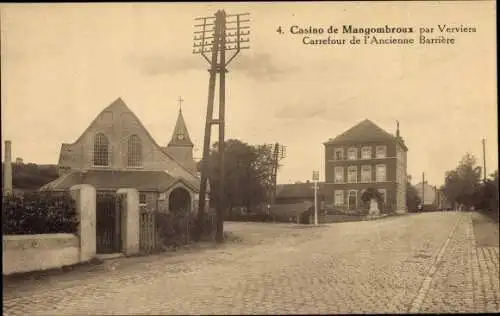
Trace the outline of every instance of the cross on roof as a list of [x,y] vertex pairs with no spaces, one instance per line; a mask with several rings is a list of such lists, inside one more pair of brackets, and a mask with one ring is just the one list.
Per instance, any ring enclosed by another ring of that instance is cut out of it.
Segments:
[[179,104],[179,108],[180,112],[182,108],[182,103],[184,100],[185,99],[181,99],[183,98],[179,96],[179,100],[178,98]]

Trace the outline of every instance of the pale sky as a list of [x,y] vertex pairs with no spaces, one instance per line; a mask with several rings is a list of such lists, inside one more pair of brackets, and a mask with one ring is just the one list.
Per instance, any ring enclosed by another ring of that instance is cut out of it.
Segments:
[[[279,184],[309,180],[315,168],[324,180],[324,142],[367,118],[391,133],[395,132],[396,118],[408,148],[408,172],[417,182],[425,171],[427,181],[438,186],[443,183],[445,170],[454,169],[465,152],[472,152],[482,165],[482,137],[486,138],[486,163],[489,174],[498,166],[495,1],[465,2],[439,2],[244,3],[54,4],[29,4],[1,5],[1,66],[2,138],[12,140],[12,157],[22,157],[26,163],[57,164],[61,143],[73,143],[103,108],[120,96],[161,146],[170,140],[178,110],[178,96],[184,98],[183,111],[190,135],[197,149],[196,155],[201,155],[208,89],[208,64],[201,56],[191,54],[195,17],[212,15],[218,9],[225,9],[228,14],[247,12],[251,14],[251,49],[243,51],[228,67],[226,101],[226,138],[237,138],[252,144],[281,143],[287,146],[287,155],[278,174]],[[322,26],[352,24],[361,27],[386,26],[436,27],[440,24],[474,26],[478,32],[455,34],[456,45],[310,46],[302,44],[300,35],[291,35],[287,30],[294,24],[304,26]],[[276,31],[280,24],[287,33],[280,35]],[[218,138],[214,128],[212,140]]]

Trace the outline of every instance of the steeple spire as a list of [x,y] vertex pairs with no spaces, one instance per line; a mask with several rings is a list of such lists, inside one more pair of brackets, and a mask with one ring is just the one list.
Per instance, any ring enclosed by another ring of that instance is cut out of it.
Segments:
[[179,102],[179,111],[176,123],[171,140],[168,145],[169,147],[173,146],[188,147],[193,147],[193,143],[190,139],[187,127],[183,117],[181,105],[184,100],[180,96],[178,100]]

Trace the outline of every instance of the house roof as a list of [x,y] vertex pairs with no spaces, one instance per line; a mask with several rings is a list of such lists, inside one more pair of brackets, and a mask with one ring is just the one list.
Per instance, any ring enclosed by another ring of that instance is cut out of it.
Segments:
[[324,144],[335,143],[355,142],[364,141],[377,141],[394,140],[396,137],[389,133],[384,130],[371,121],[366,119],[352,127],[343,133],[334,138],[329,140]]
[[[314,183],[310,182],[308,183],[303,183],[287,184],[277,185],[276,190],[276,198],[280,199],[297,198],[304,198],[308,199],[310,198],[314,198]],[[323,183],[318,183],[318,196],[321,195],[321,190],[323,186]]]
[[305,212],[310,210],[313,206],[313,203],[305,201],[304,202],[291,204],[278,204],[272,205],[270,209],[270,213],[276,216],[286,216],[291,217],[299,215]]
[[103,190],[125,188],[134,188],[140,191],[165,191],[177,182],[182,182],[196,192],[197,188],[186,181],[182,179],[173,177],[166,172],[160,171],[124,171],[102,170],[89,170],[87,171],[73,171],[43,186],[40,190],[67,190],[73,186],[79,184],[89,184],[93,186],[98,190]]
[[[187,127],[182,114],[182,110],[180,109],[179,108],[179,112],[171,140],[168,145],[169,146],[184,146],[191,147],[194,145],[193,144],[190,138]],[[182,138],[179,136],[183,136]]]

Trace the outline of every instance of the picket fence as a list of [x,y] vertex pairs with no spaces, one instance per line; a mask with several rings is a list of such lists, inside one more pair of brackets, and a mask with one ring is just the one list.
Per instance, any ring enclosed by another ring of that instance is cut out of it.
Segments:
[[159,240],[158,235],[158,231],[156,223],[156,212],[151,210],[141,209],[140,216],[140,234],[139,238],[140,250],[142,252],[151,252],[157,249],[157,241]]

